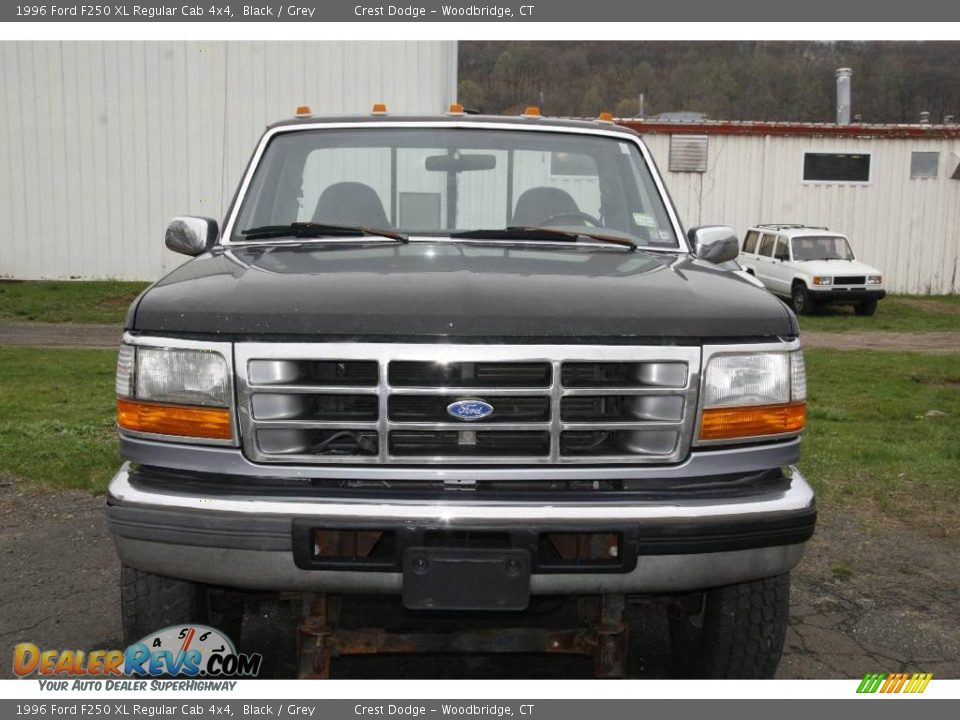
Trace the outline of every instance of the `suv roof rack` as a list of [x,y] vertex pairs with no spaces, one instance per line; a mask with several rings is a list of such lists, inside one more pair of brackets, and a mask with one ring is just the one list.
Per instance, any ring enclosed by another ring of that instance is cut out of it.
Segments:
[[780,230],[785,229],[809,229],[828,230],[827,226],[809,226],[804,224],[788,223],[767,223],[763,224],[759,224],[754,226],[759,228]]

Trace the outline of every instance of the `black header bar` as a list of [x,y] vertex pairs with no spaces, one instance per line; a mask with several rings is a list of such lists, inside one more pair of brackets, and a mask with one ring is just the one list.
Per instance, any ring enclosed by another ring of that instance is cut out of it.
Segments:
[[0,21],[11,22],[293,22],[302,23],[335,22],[677,22],[801,22],[812,21],[845,22],[940,22],[960,20],[960,3],[945,3],[940,0],[874,0],[867,5],[859,0],[807,0],[802,3],[772,3],[768,0],[676,0],[672,2],[615,0],[417,0],[386,3],[375,0],[297,0],[290,2],[271,1],[239,3],[228,0],[204,0],[185,2],[157,0],[77,2],[73,0],[40,1],[36,2],[9,2],[0,7]]

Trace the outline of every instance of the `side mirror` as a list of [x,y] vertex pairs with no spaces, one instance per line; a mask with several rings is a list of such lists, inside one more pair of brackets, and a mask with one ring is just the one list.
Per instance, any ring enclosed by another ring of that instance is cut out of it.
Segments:
[[727,226],[710,225],[692,228],[688,231],[687,236],[698,258],[717,264],[735,259],[739,253],[739,242],[733,229]]
[[167,227],[165,234],[165,244],[167,248],[175,252],[190,256],[197,256],[211,249],[218,239],[219,230],[217,221],[208,218],[189,216],[179,216],[171,220]]

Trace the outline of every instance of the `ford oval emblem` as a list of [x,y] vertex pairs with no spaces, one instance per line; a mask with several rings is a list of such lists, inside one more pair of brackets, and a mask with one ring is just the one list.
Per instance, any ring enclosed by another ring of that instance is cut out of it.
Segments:
[[491,415],[494,411],[494,407],[485,401],[477,399],[464,399],[450,403],[447,407],[447,413],[456,419],[469,421],[472,420],[481,420]]

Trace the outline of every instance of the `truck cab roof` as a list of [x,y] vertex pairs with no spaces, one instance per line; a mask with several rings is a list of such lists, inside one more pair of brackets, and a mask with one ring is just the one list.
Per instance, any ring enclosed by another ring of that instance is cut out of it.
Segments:
[[438,123],[471,126],[483,125],[500,126],[507,124],[527,129],[534,128],[551,129],[590,130],[621,134],[625,136],[635,138],[640,136],[635,130],[615,124],[611,121],[523,115],[513,115],[509,116],[459,113],[409,115],[385,113],[368,113],[366,114],[332,115],[323,116],[305,115],[284,119],[268,125],[267,130],[280,129],[296,129],[302,126],[355,124],[359,125],[380,122],[387,124],[405,124]]

